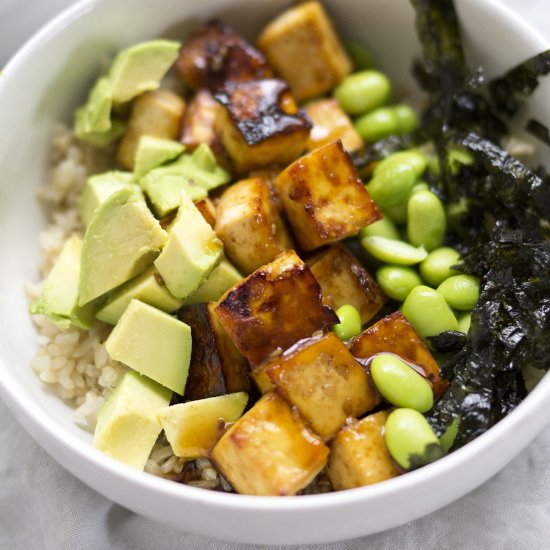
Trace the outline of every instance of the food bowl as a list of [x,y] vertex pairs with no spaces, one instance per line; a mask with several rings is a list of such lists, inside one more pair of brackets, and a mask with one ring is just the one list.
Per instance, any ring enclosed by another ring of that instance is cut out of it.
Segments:
[[[58,120],[67,122],[97,74],[102,58],[132,43],[159,36],[182,38],[199,22],[216,15],[250,38],[271,18],[291,3],[286,0],[206,0],[175,3],[171,0],[83,0],[56,18],[25,45],[0,76],[0,116],[4,130],[0,136],[0,355],[0,395],[21,424],[61,465],[98,492],[141,515],[194,533],[247,543],[294,544],[325,542],[374,533],[411,521],[451,502],[480,485],[519,453],[550,419],[550,377],[545,377],[515,411],[475,441],[431,465],[377,485],[336,493],[283,498],[233,495],[186,486],[132,470],[91,447],[91,435],[73,423],[72,409],[44,387],[29,365],[35,350],[36,333],[28,313],[23,282],[37,279],[38,233],[47,221],[35,197],[36,187],[46,180],[49,148],[53,127]],[[414,29],[414,15],[408,0],[325,0],[342,36],[365,43],[402,92],[414,96],[416,87],[410,75],[411,62],[419,50]],[[548,43],[494,0],[456,0],[470,62],[482,64],[492,76],[533,54],[548,48]],[[545,83],[530,100],[530,109],[542,121],[550,122],[550,83]]]

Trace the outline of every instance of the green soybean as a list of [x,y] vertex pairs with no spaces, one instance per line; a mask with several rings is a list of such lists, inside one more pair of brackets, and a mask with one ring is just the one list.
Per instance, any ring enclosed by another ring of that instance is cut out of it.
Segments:
[[389,239],[398,240],[401,238],[397,229],[389,217],[385,216],[383,218],[373,223],[362,229],[359,234],[360,238],[375,236],[384,237]]
[[397,133],[400,134],[408,133],[414,131],[418,126],[418,118],[416,112],[409,106],[405,104],[400,104],[393,107],[396,119],[397,125]]
[[441,446],[445,452],[449,451],[453,445],[457,435],[460,424],[460,417],[455,417],[451,423],[448,426],[445,432],[441,435],[440,440]]
[[427,257],[427,253],[423,247],[415,247],[403,241],[374,236],[361,239],[361,243],[364,248],[368,252],[375,258],[386,263],[401,265],[413,265],[422,261]]
[[419,267],[421,275],[426,282],[434,287],[440,285],[443,281],[459,273],[451,267],[458,264],[460,256],[459,252],[452,248],[448,247],[442,247],[430,252],[425,260],[421,263]]
[[373,68],[375,64],[372,56],[370,53],[360,42],[350,41],[345,44],[345,48],[352,61],[355,71],[369,69]]
[[420,191],[429,191],[429,187],[427,183],[422,181],[417,183],[413,186],[411,193],[412,194],[416,193]]
[[418,246],[422,245],[429,251],[433,250],[441,246],[445,235],[446,225],[445,211],[440,199],[433,193],[429,191],[418,191],[411,196],[408,202],[407,209],[407,233],[409,242],[414,245]]
[[380,72],[375,70],[365,70],[353,74],[346,77],[334,91],[334,95],[342,108],[347,114],[356,115],[366,113],[383,105],[389,98],[391,91],[391,83],[387,76]]
[[420,336],[424,338],[437,335],[450,330],[458,331],[458,323],[453,313],[445,299],[439,292],[429,287],[421,285],[416,287],[409,293],[402,306],[401,310],[403,314],[413,326]]
[[412,190],[417,178],[415,171],[411,165],[406,163],[398,163],[390,166],[380,174],[374,176],[366,186],[367,191],[373,199],[382,210],[395,206],[406,201]]
[[447,150],[447,163],[449,167],[452,174],[455,175],[459,173],[463,165],[469,165],[474,164],[475,160],[472,154],[466,150],[461,148],[456,147],[452,147]]
[[426,412],[433,407],[433,392],[429,382],[406,363],[396,356],[388,353],[382,353],[375,356],[370,365],[370,372],[374,385],[384,399],[395,406],[411,408],[420,412]]
[[399,466],[406,470],[425,464],[443,456],[444,452],[436,435],[423,415],[417,411],[409,408],[399,408],[391,412],[386,421],[384,435],[386,445],[390,454]]
[[460,314],[457,319],[458,323],[458,330],[464,334],[468,334],[471,322],[471,314],[470,312],[467,312]]
[[342,305],[336,312],[339,319],[340,323],[333,326],[333,329],[336,334],[342,341],[346,341],[361,333],[362,328],[360,315],[357,309],[350,305]]
[[422,284],[421,278],[415,270],[409,267],[403,266],[386,265],[378,269],[376,276],[377,281],[385,294],[392,299],[400,301],[404,301],[413,288]]
[[357,131],[363,140],[367,142],[374,142],[397,133],[397,121],[394,110],[389,107],[380,107],[375,110],[361,116],[355,121],[354,126]]
[[402,225],[406,223],[407,219],[407,210],[408,196],[407,199],[401,203],[389,207],[383,210],[383,214],[391,219],[394,223],[398,225]]
[[444,297],[446,301],[452,308],[463,311],[469,311],[473,309],[479,297],[479,279],[470,275],[456,275],[447,279],[440,284],[437,290]]
[[412,166],[417,176],[420,177],[426,169],[427,163],[427,159],[424,153],[415,149],[397,152],[390,155],[376,165],[373,174],[376,177],[395,164],[408,164]]

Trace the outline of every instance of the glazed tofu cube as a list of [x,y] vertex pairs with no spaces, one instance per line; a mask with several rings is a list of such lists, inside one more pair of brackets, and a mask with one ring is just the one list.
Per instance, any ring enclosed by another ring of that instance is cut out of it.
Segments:
[[183,401],[202,399],[241,391],[250,392],[249,366],[247,361],[234,346],[213,312],[212,308],[213,304],[200,303],[183,307],[178,314],[179,319],[191,327],[192,344],[191,357],[188,379],[183,397]]
[[321,290],[310,270],[294,251],[287,251],[278,256],[274,261],[259,268],[242,282],[231,289],[220,299],[215,308],[215,313],[231,339],[239,350],[253,365],[257,365],[288,348],[300,339],[309,337],[314,333],[338,322],[338,318],[332,309],[322,301]]
[[215,446],[211,454],[212,459],[237,492],[242,494],[274,496],[293,495],[308,485],[326,464],[329,450],[320,438],[308,429],[300,417],[283,398],[275,392],[270,392],[264,396],[224,434]]
[[363,140],[355,129],[348,115],[344,112],[335,99],[321,99],[308,104],[305,108],[312,122],[313,126],[311,130],[307,147],[310,151],[339,139],[342,143],[344,149],[350,152],[357,151],[363,147]]
[[217,207],[217,220],[215,228],[217,234],[224,244],[224,249],[226,254],[242,273],[249,274],[261,266],[274,260],[281,252],[293,248],[293,242],[285,225],[265,179],[261,177],[257,177],[241,181],[229,187],[220,198]]
[[311,124],[305,112],[299,110],[286,83],[278,78],[233,83],[229,83],[215,94],[215,98],[223,107],[216,120],[215,130],[220,136],[221,142],[231,158],[236,172],[240,174],[246,174],[253,170],[276,164],[285,165],[296,159],[306,148]]
[[360,335],[351,340],[350,350],[353,356],[360,359],[367,359],[378,353],[389,352],[397,355],[420,368],[433,385],[434,394],[437,396],[441,395],[448,385],[447,381],[441,377],[439,366],[420,337],[406,318],[399,311],[385,317],[366,330]]
[[214,129],[216,119],[222,107],[214,98],[212,94],[206,89],[200,89],[192,98],[187,106],[182,122],[181,135],[181,141],[186,147],[188,151],[192,151],[204,142],[208,145],[216,157],[216,160],[225,168],[229,168],[229,157],[227,152],[221,143],[221,141]]
[[295,406],[314,431],[325,440],[329,440],[349,418],[356,418],[375,407],[381,401],[365,369],[358,363],[343,343],[334,333],[330,332],[320,336],[302,340],[278,357],[260,367],[288,401]]
[[344,246],[340,244],[336,244],[323,251],[309,262],[311,270],[321,287],[324,300],[335,310],[346,304],[352,305],[360,312],[362,325],[366,323],[371,319],[381,310],[387,299],[377,283],[356,257]]
[[285,169],[276,179],[276,190],[295,236],[302,249],[311,250],[343,239],[356,234],[364,227],[382,218],[381,213],[365,188],[350,157],[343,148],[339,140],[320,148],[300,158]]
[[327,470],[329,478],[335,490],[342,490],[369,485],[395,477],[401,473],[389,455],[383,436],[384,427],[389,411],[382,411],[371,415],[341,429],[332,442],[330,458]]
[[195,207],[197,208],[207,223],[213,228],[215,228],[216,222],[216,208],[211,200],[207,197],[194,202]]
[[147,92],[139,96],[134,103],[126,132],[119,146],[117,157],[118,162],[128,169],[133,170],[136,151],[141,137],[149,136],[174,140],[178,139],[182,119],[185,109],[185,101],[178,95],[168,90],[160,89],[153,91]]
[[229,81],[240,81],[261,78],[269,76],[271,72],[262,53],[238,35],[228,26],[217,20],[212,20],[196,30],[181,50],[179,58],[176,63],[176,67],[188,85],[195,89],[202,88],[216,90]]
[[314,1],[300,4],[286,11],[270,23],[264,30],[258,40],[258,46],[265,54],[269,63],[279,75],[287,81],[298,101],[302,101],[322,95],[329,91],[352,71],[352,65],[334,29],[331,21],[319,2]]

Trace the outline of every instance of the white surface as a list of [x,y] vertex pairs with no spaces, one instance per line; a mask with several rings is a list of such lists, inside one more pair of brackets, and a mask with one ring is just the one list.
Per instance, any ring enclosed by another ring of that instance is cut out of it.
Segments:
[[[0,438],[0,548],[173,548],[239,548],[235,545],[211,542],[160,526],[110,503],[85,487],[60,468],[28,439],[0,404],[0,414],[3,419]],[[388,533],[358,541],[324,547],[329,548],[408,548],[469,547],[492,548],[542,548],[548,539],[550,507],[550,474],[543,461],[550,447],[550,434],[548,429],[537,443],[487,485],[455,504],[429,517]],[[27,2],[0,2],[0,37],[16,36],[3,30],[17,28],[16,20],[31,4]],[[544,7],[523,1],[533,7],[537,25],[544,21]],[[33,15],[45,8],[44,3],[33,2]],[[0,200],[0,230],[9,213],[3,212]],[[436,493],[443,488],[435,484],[429,491]],[[8,298],[0,293],[0,309]],[[32,271],[33,258],[24,264]],[[12,9],[5,18],[4,4]],[[82,63],[90,62],[90,57],[83,56]],[[13,162],[25,162],[14,157]],[[74,76],[68,73],[68,82]]]

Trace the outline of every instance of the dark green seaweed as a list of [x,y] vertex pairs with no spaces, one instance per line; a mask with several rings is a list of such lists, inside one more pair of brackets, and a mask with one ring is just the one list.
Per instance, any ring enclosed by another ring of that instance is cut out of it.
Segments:
[[550,132],[548,128],[543,124],[539,121],[535,119],[529,119],[525,127],[526,131],[538,139],[546,145],[550,146]]
[[494,80],[489,83],[489,93],[493,104],[497,111],[501,112],[508,117],[513,117],[525,102],[526,98],[536,89],[539,83],[539,77],[550,73],[550,49],[526,60],[510,70],[502,76]]
[[[433,189],[447,203],[448,231],[447,244],[454,246],[462,253],[461,270],[480,278],[480,297],[472,315],[472,322],[464,345],[446,360],[442,370],[451,384],[427,416],[438,435],[442,434],[455,418],[460,417],[460,424],[453,448],[457,448],[477,437],[517,406],[526,395],[522,372],[527,365],[546,370],[550,367],[550,221],[550,179],[543,170],[533,171],[507,153],[498,143],[507,132],[507,125],[501,117],[515,114],[527,96],[536,88],[539,76],[550,72],[550,58],[546,52],[513,69],[487,87],[482,69],[467,67],[464,62],[457,19],[452,0],[410,0],[417,12],[417,27],[424,54],[414,65],[413,70],[421,87],[429,93],[430,99],[417,134],[434,145],[441,169],[439,179],[432,181]],[[452,169],[448,161],[448,152],[458,147],[472,154],[475,162]],[[432,347],[440,343],[437,339],[431,342]]]

